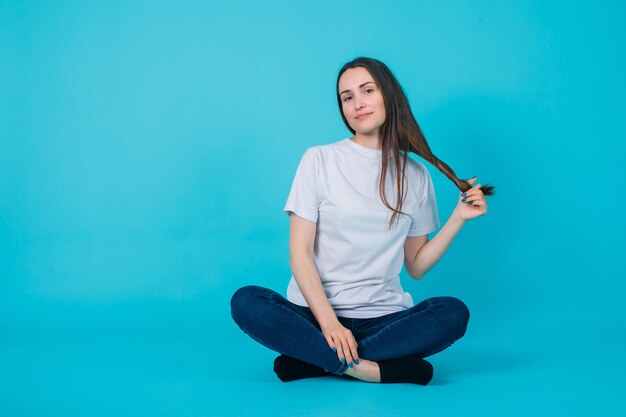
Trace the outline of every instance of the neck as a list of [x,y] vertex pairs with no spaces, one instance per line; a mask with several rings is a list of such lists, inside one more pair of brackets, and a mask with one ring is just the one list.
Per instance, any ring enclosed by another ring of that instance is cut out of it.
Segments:
[[369,133],[363,133],[357,132],[352,139],[356,143],[365,147],[378,150],[382,150],[382,141],[378,133],[379,132]]

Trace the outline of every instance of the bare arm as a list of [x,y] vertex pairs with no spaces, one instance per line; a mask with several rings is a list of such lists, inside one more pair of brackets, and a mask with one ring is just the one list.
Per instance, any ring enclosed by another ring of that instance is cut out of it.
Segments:
[[407,237],[404,246],[405,266],[408,274],[414,279],[419,280],[441,259],[466,221],[460,218],[455,211],[442,228],[432,240],[428,242],[428,235],[413,237]]
[[481,189],[482,184],[474,184],[478,177],[474,177],[466,182],[474,186],[467,191],[459,194],[457,205],[445,225],[433,239],[432,241],[428,241],[428,235],[407,238],[404,245],[405,263],[407,271],[411,277],[417,280],[421,279],[443,256],[460,230],[464,225],[466,221],[487,214],[487,204],[484,194]]
[[319,323],[321,328],[338,322],[337,317],[325,294],[318,271],[312,259],[314,241],[316,232],[316,224],[299,216],[291,212],[290,219],[290,236],[289,240],[290,258],[290,265],[295,279],[309,307]]
[[316,319],[330,347],[335,349],[339,359],[342,359],[351,365],[354,359],[358,359],[357,343],[351,331],[341,324],[324,291],[319,274],[312,258],[316,229],[316,223],[302,218],[292,212],[290,216],[290,265],[296,281],[308,305]]

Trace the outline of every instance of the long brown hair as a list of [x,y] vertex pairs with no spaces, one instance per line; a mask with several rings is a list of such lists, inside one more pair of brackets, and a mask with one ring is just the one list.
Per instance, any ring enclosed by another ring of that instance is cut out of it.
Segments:
[[[380,195],[385,206],[393,211],[389,226],[389,228],[399,213],[404,214],[401,210],[405,194],[404,183],[407,156],[407,152],[413,152],[434,166],[445,175],[463,192],[469,190],[473,186],[463,179],[459,179],[451,168],[433,154],[412,112],[404,91],[393,74],[383,62],[372,58],[359,57],[343,65],[338,74],[336,88],[337,99],[341,116],[348,130],[355,134],[355,130],[349,124],[343,112],[342,102],[339,92],[339,81],[342,74],[348,69],[359,67],[366,68],[380,89],[383,96],[386,114],[386,119],[380,128],[382,143],[382,167],[379,188]],[[395,170],[402,175],[396,175],[397,207],[391,207],[386,198],[385,189],[385,181],[388,163],[386,156],[392,155],[395,163]],[[480,188],[485,195],[493,195],[495,186],[484,184]]]

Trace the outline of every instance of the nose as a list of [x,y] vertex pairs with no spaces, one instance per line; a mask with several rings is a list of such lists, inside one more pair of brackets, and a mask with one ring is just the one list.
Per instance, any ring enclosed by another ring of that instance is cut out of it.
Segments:
[[363,105],[362,101],[358,95],[355,95],[353,102],[355,109],[360,109],[364,106]]

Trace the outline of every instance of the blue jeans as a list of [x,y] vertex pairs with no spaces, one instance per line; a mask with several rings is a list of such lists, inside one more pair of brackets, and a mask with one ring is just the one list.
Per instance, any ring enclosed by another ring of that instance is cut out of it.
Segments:
[[[399,358],[414,355],[426,357],[441,351],[449,346],[465,334],[470,314],[466,305],[457,298],[446,296],[427,298],[409,309],[371,318],[356,318],[338,317],[339,322],[351,331],[358,345],[357,350],[359,358],[375,361]],[[347,370],[349,364],[340,362],[337,354],[330,347],[309,307],[300,306],[291,302],[273,290],[255,285],[248,285],[238,289],[231,298],[231,315],[238,326],[253,339],[270,349],[280,353],[318,366],[334,374],[341,375]]]

